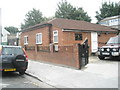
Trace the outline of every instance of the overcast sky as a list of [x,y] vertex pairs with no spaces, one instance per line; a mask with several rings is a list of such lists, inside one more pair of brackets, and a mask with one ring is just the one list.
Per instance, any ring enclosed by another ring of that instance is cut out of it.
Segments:
[[[42,12],[43,16],[47,17],[54,16],[55,12],[57,9],[57,4],[62,1],[60,0],[0,0],[0,8],[2,8],[2,24],[3,28],[5,26],[14,26],[20,28],[21,23],[23,23],[25,18],[25,14],[30,10],[32,10],[32,8],[34,8],[38,9]],[[97,22],[96,21],[95,17],[96,13],[94,12],[98,11],[101,6],[101,3],[105,1],[109,2],[109,1],[113,2],[117,2],[117,4],[120,0],[67,0],[67,2],[72,3],[70,4],[77,7],[81,7],[85,10],[84,11],[88,13],[88,14],[91,18],[93,23]]]

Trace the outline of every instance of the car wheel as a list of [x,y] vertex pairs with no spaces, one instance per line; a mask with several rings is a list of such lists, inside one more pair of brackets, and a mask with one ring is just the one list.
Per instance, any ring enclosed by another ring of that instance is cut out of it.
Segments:
[[100,60],[104,60],[106,58],[103,56],[99,56],[98,57]]
[[24,75],[25,73],[25,71],[19,71],[19,75]]

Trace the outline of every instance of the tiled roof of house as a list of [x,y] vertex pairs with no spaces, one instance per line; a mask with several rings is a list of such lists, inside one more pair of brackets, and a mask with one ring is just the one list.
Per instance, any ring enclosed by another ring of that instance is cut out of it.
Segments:
[[66,19],[56,18],[55,19],[45,22],[44,22],[40,24],[38,24],[34,26],[27,28],[27,30],[31,29],[35,27],[46,25],[50,24],[56,27],[58,27],[62,29],[75,30],[81,30],[85,31],[83,30],[88,31],[113,31],[113,32],[117,30],[112,29],[109,27],[97,24],[94,24],[89,22],[77,20]]
[[49,22],[50,23],[54,26],[64,29],[80,30],[94,31],[116,31],[114,30],[109,27],[97,24],[94,24],[89,22],[77,20],[76,20],[62,19],[59,18],[55,19]]

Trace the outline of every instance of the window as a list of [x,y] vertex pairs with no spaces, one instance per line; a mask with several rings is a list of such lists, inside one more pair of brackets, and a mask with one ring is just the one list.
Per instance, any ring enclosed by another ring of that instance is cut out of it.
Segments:
[[42,33],[37,33],[36,36],[36,44],[42,44]]
[[76,33],[75,36],[75,40],[82,40],[82,34],[80,34]]
[[23,52],[22,48],[12,47],[4,47],[2,53],[4,55],[13,55],[11,54],[19,55],[23,54]]
[[24,36],[24,45],[28,44],[28,36]]
[[54,43],[58,43],[58,31],[56,30],[57,31],[53,31],[53,41]]

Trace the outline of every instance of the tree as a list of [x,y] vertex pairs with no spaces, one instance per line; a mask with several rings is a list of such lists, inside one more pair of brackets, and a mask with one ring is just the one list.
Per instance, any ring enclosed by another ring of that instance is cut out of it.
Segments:
[[15,33],[19,32],[18,28],[11,26],[7,27],[4,28],[11,34],[17,34]]
[[102,4],[102,8],[101,6],[100,11],[96,11],[96,16],[95,16],[97,19],[99,21],[107,17],[116,16],[116,15],[120,15],[120,7],[118,3],[110,2],[109,3],[105,2],[103,3]]
[[88,17],[87,12],[83,12],[85,11],[81,8],[74,7],[69,3],[67,1],[63,1],[58,3],[58,8],[56,12],[55,13],[55,17],[58,18],[63,18],[77,20],[82,20],[90,22],[91,20],[89,16]]
[[33,8],[31,11],[30,11],[25,15],[26,19],[24,19],[24,25],[22,22],[21,27],[21,29],[24,29],[30,26],[32,26],[40,23],[46,19],[42,16],[42,12],[40,12],[40,11]]

